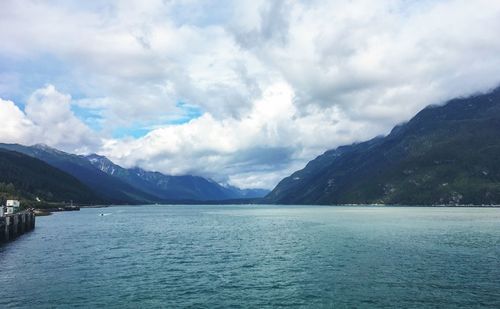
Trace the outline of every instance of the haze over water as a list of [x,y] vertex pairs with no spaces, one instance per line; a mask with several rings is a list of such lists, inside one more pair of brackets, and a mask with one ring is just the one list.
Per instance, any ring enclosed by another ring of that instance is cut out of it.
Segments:
[[500,308],[500,208],[462,208],[259,206],[158,206],[124,207],[99,209],[84,209],[79,212],[57,213],[48,217],[38,217],[35,231],[22,236],[19,240],[0,247],[1,270],[0,275],[0,307],[23,307],[36,308],[59,307],[105,307],[109,308],[180,307],[204,308],[227,307],[257,308],[290,306],[307,308],[330,307],[429,307]]

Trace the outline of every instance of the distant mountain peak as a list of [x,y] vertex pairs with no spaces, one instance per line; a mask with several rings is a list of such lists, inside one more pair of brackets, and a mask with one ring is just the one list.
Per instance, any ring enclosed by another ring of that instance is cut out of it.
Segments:
[[86,156],[86,157],[94,159],[105,159],[110,160],[107,157],[94,153],[91,154]]
[[108,164],[113,164],[114,166],[114,163],[106,157],[104,156],[99,155],[94,153],[95,154],[92,154],[85,156],[90,162],[94,163],[98,162]]
[[108,174],[113,175],[117,172],[117,170],[121,168],[106,157],[101,155],[95,154],[88,155],[84,157],[94,166],[100,170]]
[[71,156],[77,156],[76,154],[72,154],[55,148],[43,143],[39,143],[32,146],[30,146],[34,149],[40,150],[45,152],[54,154],[58,155]]

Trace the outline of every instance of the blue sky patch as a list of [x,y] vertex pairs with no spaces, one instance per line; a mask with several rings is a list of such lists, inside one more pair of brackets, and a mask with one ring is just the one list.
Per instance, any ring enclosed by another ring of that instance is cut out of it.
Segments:
[[203,110],[199,107],[195,105],[189,104],[182,102],[178,102],[176,105],[179,111],[179,116],[160,122],[154,122],[138,124],[134,124],[128,127],[121,127],[114,130],[112,134],[113,138],[118,138],[130,137],[139,138],[144,136],[154,129],[164,126],[177,125],[181,125],[187,123],[192,120],[201,117],[203,114]]

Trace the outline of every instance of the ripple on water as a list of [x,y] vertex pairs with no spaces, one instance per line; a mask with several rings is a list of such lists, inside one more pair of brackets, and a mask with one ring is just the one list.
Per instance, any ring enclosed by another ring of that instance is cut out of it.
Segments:
[[242,307],[376,307],[500,307],[500,209],[332,207],[206,206],[147,206],[143,207],[115,207],[107,209],[108,216],[99,216],[101,209],[84,209],[80,212],[60,213],[37,219],[37,228],[17,241],[0,247],[0,259],[3,265],[0,277],[0,307],[104,307],[108,308],[169,307]]

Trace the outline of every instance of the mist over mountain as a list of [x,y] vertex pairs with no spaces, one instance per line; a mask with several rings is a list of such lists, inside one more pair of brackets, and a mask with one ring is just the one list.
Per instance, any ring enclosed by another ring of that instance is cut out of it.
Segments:
[[407,123],[397,126],[385,137],[378,137],[365,142],[340,147],[326,152],[310,162],[302,169],[283,179],[266,198],[267,202],[287,204],[365,204],[374,203],[423,205],[434,204],[500,204],[500,123],[500,87],[489,93],[451,100],[442,106],[429,106],[421,111]]

